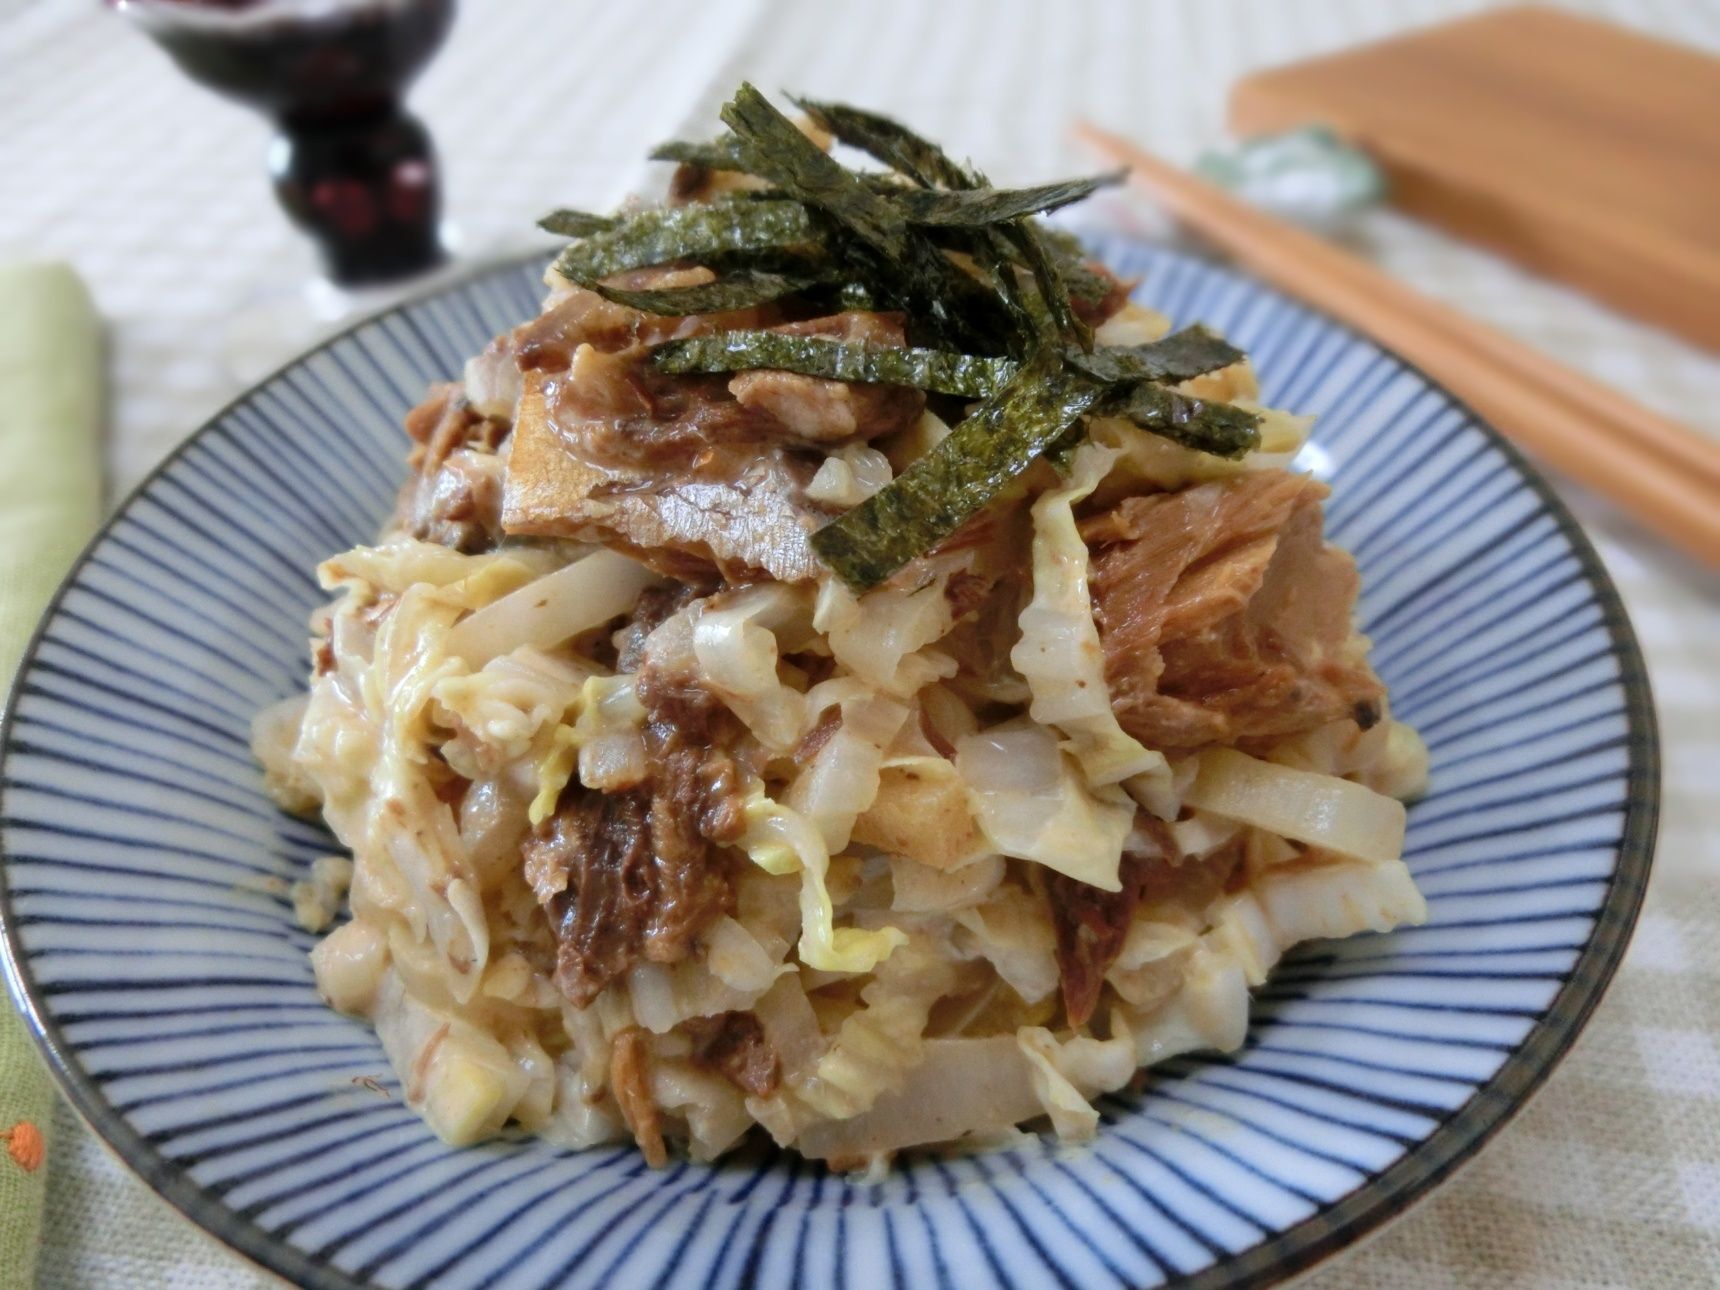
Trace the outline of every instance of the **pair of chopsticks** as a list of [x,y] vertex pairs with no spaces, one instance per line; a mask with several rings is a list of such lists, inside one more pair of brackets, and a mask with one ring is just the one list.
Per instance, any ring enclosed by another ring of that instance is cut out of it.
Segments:
[[1615,501],[1649,528],[1708,566],[1720,568],[1720,442],[1709,440],[1439,302],[1428,299],[1356,257],[1235,199],[1218,188],[1162,161],[1115,135],[1083,122],[1076,137],[1107,159],[1128,166],[1131,179],[1164,208],[1273,285],[1331,314],[1395,351],[1466,401],[1496,428],[1545,462]]

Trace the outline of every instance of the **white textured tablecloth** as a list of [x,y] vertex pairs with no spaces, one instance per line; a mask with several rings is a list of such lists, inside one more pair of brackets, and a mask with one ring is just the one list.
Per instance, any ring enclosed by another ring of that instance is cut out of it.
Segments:
[[[1245,0],[1130,3],[899,2],[467,0],[455,36],[412,95],[444,155],[450,211],[473,258],[532,244],[531,219],[558,202],[604,208],[640,181],[647,144],[714,123],[714,109],[738,79],[881,107],[973,157],[999,182],[1053,178],[1091,165],[1067,140],[1068,122],[1085,114],[1178,161],[1221,139],[1226,87],[1251,68],[1309,55],[1480,7],[1464,0]],[[1483,1156],[1401,1222],[1310,1276],[1319,1287],[1631,1287],[1720,1285],[1720,789],[1720,581],[1671,555],[1603,503],[1555,480],[1595,539],[1642,639],[1662,721],[1665,771],[1659,864],[1627,964],[1583,1039],[1534,1103]],[[108,451],[110,497],[123,496],[169,448],[238,390],[215,352],[231,321],[313,272],[309,252],[276,211],[261,171],[266,125],[190,86],[135,30],[89,0],[0,0],[0,253],[67,257],[84,272],[114,333],[114,394]],[[1720,434],[1720,361],[1407,221],[1380,214],[1364,230],[1369,252],[1389,270],[1712,434]],[[137,1183],[63,1110],[38,1282],[45,1287],[239,1287],[276,1284],[191,1228]],[[1720,51],[1720,4],[1712,0],[1595,0],[1573,7]],[[254,346],[287,359],[303,337],[264,330]]]

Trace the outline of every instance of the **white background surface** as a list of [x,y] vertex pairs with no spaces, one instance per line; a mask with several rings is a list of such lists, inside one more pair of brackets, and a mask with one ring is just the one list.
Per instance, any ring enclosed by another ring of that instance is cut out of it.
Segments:
[[[905,2],[467,0],[455,35],[412,95],[442,149],[450,212],[473,259],[535,244],[531,219],[556,203],[603,208],[649,179],[638,159],[653,141],[711,130],[716,107],[739,79],[883,108],[970,157],[999,182],[1049,179],[1093,167],[1068,139],[1069,122],[1085,115],[1181,162],[1222,139],[1226,87],[1249,70],[1480,8],[1463,0],[1162,0],[1156,3]],[[1555,479],[1594,537],[1641,635],[1661,714],[1665,767],[1660,859],[1644,920],[1620,981],[1576,1051],[1536,1103],[1482,1159],[1401,1224],[1313,1276],[1319,1286],[1720,1284],[1720,812],[1720,580],[1667,552],[1606,505]],[[86,275],[112,331],[109,496],[122,497],[171,446],[241,388],[218,352],[238,327],[258,368],[288,358],[308,339],[279,301],[314,271],[309,252],[276,211],[261,169],[267,125],[189,85],[134,29],[90,0],[0,0],[0,256],[66,257]],[[1365,252],[1403,278],[1708,432],[1720,436],[1720,361],[1443,237],[1383,213],[1363,229]],[[62,1112],[39,1279],[45,1287],[274,1285],[170,1214]],[[1718,0],[1598,0],[1572,7],[1720,52]],[[1114,200],[1102,214],[1125,226],[1138,214]]]

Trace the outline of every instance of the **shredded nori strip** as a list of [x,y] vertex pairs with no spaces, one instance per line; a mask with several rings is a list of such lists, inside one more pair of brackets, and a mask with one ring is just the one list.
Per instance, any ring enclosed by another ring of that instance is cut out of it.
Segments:
[[731,200],[709,203],[640,211],[621,218],[615,227],[589,236],[567,248],[554,266],[557,272],[571,281],[595,281],[625,270],[684,261],[700,262],[725,252],[776,250],[817,242],[820,234],[811,214],[799,201]]
[[1056,349],[1044,348],[1027,361],[1006,386],[988,399],[935,447],[879,492],[812,535],[811,544],[823,560],[856,591],[864,591],[881,583],[914,558],[933,549],[996,498],[1105,395],[1105,385],[1065,363]]
[[705,142],[671,141],[658,145],[649,154],[650,159],[696,166],[708,170],[744,172],[747,168],[736,140],[730,135],[717,140]]
[[1100,175],[1019,189],[984,188],[963,190],[908,189],[889,197],[893,204],[901,208],[908,222],[919,225],[973,227],[1007,222],[1038,212],[1054,210],[1084,199],[1100,188],[1120,182],[1124,172],[1116,171]]
[[[1018,366],[1010,359],[917,348],[869,345],[815,336],[796,336],[770,331],[731,330],[665,343],[652,352],[653,365],[666,374],[774,369],[839,380],[900,385],[975,398],[990,396],[1014,374]],[[1104,347],[1087,354],[1072,350],[1067,361],[1109,385],[1130,387],[1139,382],[1182,381],[1233,365],[1243,353],[1198,324],[1141,347]]]
[[972,189],[984,182],[977,173],[956,163],[938,146],[894,119],[849,106],[790,97],[817,124],[840,142],[864,152],[926,188]]
[[1102,347],[1087,353],[1070,352],[1068,361],[1106,382],[1175,382],[1187,380],[1231,366],[1246,357],[1245,353],[1198,323],[1143,345]]
[[[843,105],[793,99],[820,126],[842,142],[864,152],[928,189],[927,193],[893,199],[903,202],[955,200],[956,193],[979,190],[987,194],[984,177],[974,168],[956,163],[944,150],[892,118]],[[1037,226],[1024,217],[1004,223],[973,251],[976,260],[1021,309],[1012,276],[1011,262],[1018,262],[1032,275],[1043,306],[1040,310],[1024,309],[1030,320],[1029,333],[1037,343],[1046,337],[1045,320],[1084,349],[1090,345],[1090,331],[1076,315],[1061,273]],[[1115,180],[1109,174],[1094,181],[1095,187]]]
[[1040,229],[1041,237],[1069,290],[1072,297],[1084,304],[1091,306],[1100,304],[1117,285],[1115,280],[1089,267],[1086,254],[1078,239],[1065,230],[1046,227]]
[[977,399],[995,394],[1014,374],[1017,366],[1012,360],[925,349],[875,345],[826,337],[792,335],[774,331],[731,330],[664,343],[654,350],[650,359],[655,370],[667,374],[708,373],[771,369],[842,381],[902,386]]
[[[975,168],[957,163],[941,148],[889,117],[846,106],[796,98],[795,102],[820,126],[841,142],[860,150],[930,190],[942,189],[954,191],[897,198],[901,201],[948,199],[956,192],[984,189],[985,179]],[[1024,217],[998,228],[974,256],[1006,293],[1015,293],[1007,264],[1017,259],[1032,275],[1043,304],[1042,315],[1083,348],[1090,346],[1090,330],[1076,317],[1062,270],[1038,226]],[[1116,174],[1097,177],[1095,188],[1121,177]],[[1043,340],[1045,329],[1041,324],[1030,329],[1036,340]],[[1086,278],[1098,278],[1086,269]]]
[[[863,188],[886,199],[909,225],[927,228],[977,228],[1019,220],[1034,214],[1053,211],[1085,199],[1098,189],[1120,182],[1123,171],[1017,189],[999,189],[983,186],[962,190],[915,187],[894,172],[850,172]],[[744,164],[731,145],[670,145],[659,150],[671,156],[687,156],[680,164],[708,170],[741,170]],[[780,198],[787,195],[782,189],[762,187],[732,194],[761,199]]]
[[[1004,226],[999,235],[1012,244],[1031,273],[1042,302],[1054,328],[1085,351],[1092,348],[1092,331],[1075,311],[1072,299],[1060,272],[1043,241],[1038,226],[1029,220],[1023,219]],[[1045,328],[1041,327],[1040,334],[1045,334]]]
[[1142,382],[1107,400],[1102,411],[1131,420],[1137,426],[1199,451],[1227,458],[1239,458],[1259,445],[1259,416],[1227,404],[1192,397],[1150,382]]
[[[795,98],[791,99],[819,126],[840,142],[860,150],[930,192],[962,192],[982,188],[986,182],[977,169],[956,163],[942,148],[892,118],[850,106]],[[1037,338],[1043,330],[1034,323],[1034,310],[1020,296],[1006,241],[989,228],[962,246],[1003,294],[1015,319],[1017,335]]]
[[648,313],[672,316],[689,316],[725,312],[764,304],[807,289],[820,280],[810,276],[790,276],[768,272],[742,271],[708,283],[677,287],[633,290],[608,286],[594,280],[579,283],[613,302]]
[[905,220],[854,175],[816,145],[750,84],[744,83],[721,111],[722,119],[734,131],[749,171],[776,183],[791,196],[825,212],[854,235],[892,259],[903,260],[910,256],[914,242]]
[[569,209],[557,209],[538,220],[538,227],[553,234],[574,238],[582,238],[613,229],[619,221],[615,217],[605,216]]
[[[675,163],[701,171],[722,171],[747,174],[750,168],[739,141],[731,134],[710,142],[670,141],[656,146],[648,156],[653,160]],[[909,191],[896,175],[877,172],[851,172],[857,180],[872,191],[893,195]],[[785,195],[781,190],[772,188],[752,188],[743,191],[748,195],[762,198],[781,197]],[[933,218],[932,223],[954,222]],[[1069,201],[1081,199],[1073,196]]]
[[860,244],[849,248],[915,317],[927,321],[940,342],[990,350],[1000,347],[1009,323],[995,297],[906,221],[884,196],[875,192],[816,145],[752,86],[744,82],[720,115],[738,138],[750,172],[770,180],[790,195],[819,210]]

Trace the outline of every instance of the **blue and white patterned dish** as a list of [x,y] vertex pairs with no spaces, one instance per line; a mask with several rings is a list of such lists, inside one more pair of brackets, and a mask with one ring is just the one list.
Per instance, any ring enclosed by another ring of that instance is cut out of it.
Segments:
[[1407,860],[1430,903],[1427,927],[1300,949],[1261,991],[1248,1045],[1233,1057],[1180,1059],[1139,1095],[1108,1098],[1097,1144],[915,1163],[878,1186],[856,1186],[783,1155],[649,1171],[632,1148],[569,1153],[529,1140],[451,1151],[408,1111],[373,1034],[322,1005],[283,885],[332,844],[327,834],[272,807],[246,747],[252,712],[302,685],[316,562],[374,533],[402,478],[402,413],[488,338],[536,310],[538,265],[507,265],[361,326],[286,368],[219,415],[150,477],[92,544],[46,618],[13,694],[0,751],[0,899],[9,983],[73,1103],[147,1182],[216,1236],[303,1286],[1073,1286],[1262,1284],[1307,1266],[1370,1230],[1436,1184],[1517,1110],[1574,1039],[1622,954],[1650,865],[1657,791],[1656,734],[1642,664],[1615,592],[1566,511],[1514,453],[1445,393],[1369,342],[1242,277],[1160,249],[1117,242],[1101,250],[1175,321],[1211,321],[1254,354],[1270,403],[1320,415],[1304,461],[1334,485],[1327,530],[1362,566],[1361,614],[1397,714],[1421,729],[1432,752],[1432,791],[1410,811]]

